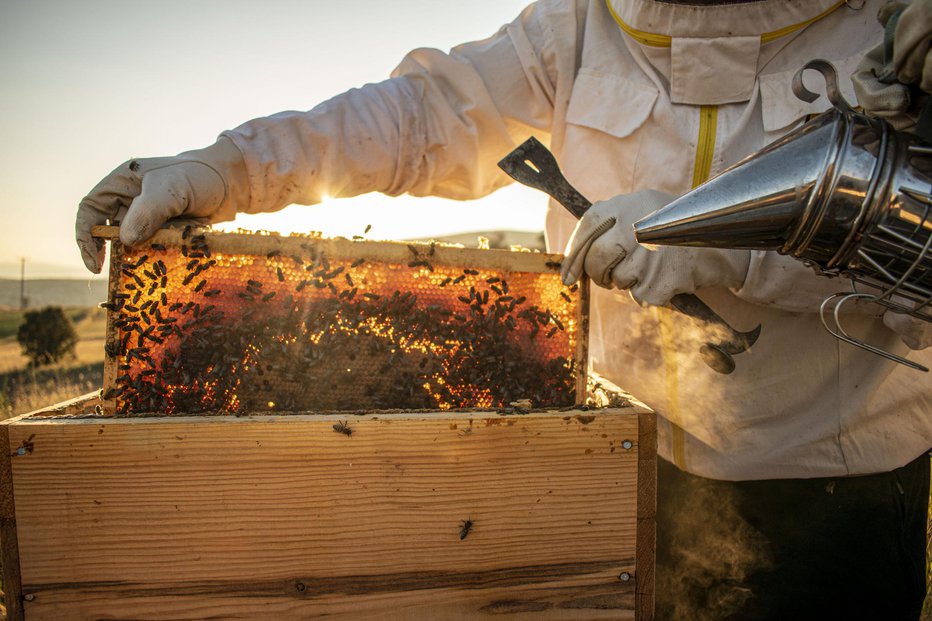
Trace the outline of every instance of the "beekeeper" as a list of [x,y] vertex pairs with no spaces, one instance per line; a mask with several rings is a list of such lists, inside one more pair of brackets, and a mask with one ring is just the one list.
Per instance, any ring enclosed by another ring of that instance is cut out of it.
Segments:
[[[585,271],[600,287],[592,292],[591,367],[652,405],[659,413],[659,481],[657,618],[917,619],[925,591],[924,549],[932,427],[932,384],[926,376],[840,342],[823,330],[816,309],[840,284],[817,276],[793,259],[766,252],[637,247],[630,224],[829,107],[824,96],[809,105],[793,97],[790,78],[808,60],[825,57],[847,77],[884,35],[877,18],[881,0],[754,0],[539,0],[490,38],[457,47],[447,54],[431,49],[413,50],[387,81],[351,90],[304,112],[283,112],[225,131],[214,145],[172,157],[133,160],[112,171],[79,205],[77,242],[88,269],[100,272],[103,246],[89,235],[91,227],[119,217],[123,243],[139,245],[170,219],[229,220],[238,212],[258,213],[370,192],[475,199],[510,182],[495,163],[531,134],[547,142],[575,187],[597,203],[580,223],[552,204],[546,222],[548,245],[556,251],[567,249],[563,278],[571,282]],[[697,349],[710,338],[706,325],[662,306],[681,292],[695,292],[738,331],[762,325],[760,338],[727,376],[704,365]],[[881,309],[859,309],[846,319],[848,329],[900,355],[927,344],[915,322],[882,317]],[[911,352],[915,360],[932,365],[932,350]],[[843,78],[842,91],[852,101],[851,81]]]

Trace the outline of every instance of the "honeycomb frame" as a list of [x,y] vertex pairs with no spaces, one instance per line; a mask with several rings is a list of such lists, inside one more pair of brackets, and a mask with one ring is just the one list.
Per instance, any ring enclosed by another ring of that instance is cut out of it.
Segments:
[[[435,243],[392,242],[261,233],[222,233],[199,229],[164,229],[140,247],[128,248],[119,243],[116,227],[95,227],[94,235],[112,241],[102,409],[107,415],[256,414],[264,413],[446,409],[486,410],[513,406],[564,407],[586,403],[586,371],[588,323],[588,283],[566,288],[559,280],[560,255],[457,247]],[[163,400],[131,400],[155,385]],[[193,320],[187,309],[209,308],[210,320]],[[345,334],[349,307],[365,318],[352,317],[352,328],[365,334]],[[166,376],[174,377],[170,390],[152,383]],[[229,366],[215,361],[225,347],[231,359]],[[315,375],[302,364],[326,368],[329,375]],[[189,364],[199,356],[214,359],[213,365]],[[449,345],[465,333],[470,347]],[[251,343],[240,349],[228,343],[237,339]],[[264,361],[274,352],[281,348],[274,365]],[[326,356],[318,354],[324,345],[313,338],[327,339]],[[190,375],[178,375],[174,370],[190,368]],[[211,389],[204,373],[216,376]],[[269,331],[268,324],[282,329],[281,335]],[[142,372],[138,356],[149,358]],[[459,356],[455,365],[450,362],[450,351]],[[340,397],[346,385],[352,398]],[[522,399],[525,391],[538,398]],[[313,333],[309,325],[324,326]],[[267,376],[261,369],[276,369]]]

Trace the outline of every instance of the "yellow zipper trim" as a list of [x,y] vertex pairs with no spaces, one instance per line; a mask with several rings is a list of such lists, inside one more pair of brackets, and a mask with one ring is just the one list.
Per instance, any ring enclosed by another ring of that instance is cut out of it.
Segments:
[[711,105],[702,105],[699,112],[700,119],[692,184],[693,189],[709,178],[713,160],[715,146],[717,126],[717,106]]
[[[677,330],[670,309],[659,308],[659,327],[662,346],[665,353],[663,359],[665,379],[672,432],[671,439],[671,450],[674,464],[685,470],[685,433],[681,425],[682,418],[678,394],[678,368],[676,356],[671,354],[676,350],[676,338]],[[700,106],[699,126],[692,184],[693,189],[707,180],[710,176],[715,148],[717,129],[717,106]]]
[[[655,47],[671,47],[672,36],[646,32],[635,29],[623,21],[613,8],[610,0],[606,0],[606,5],[613,18],[622,30],[640,44]],[[821,13],[805,21],[781,28],[777,30],[761,34],[761,43],[766,43],[806,27],[828,15],[846,3],[845,0],[841,0]]]

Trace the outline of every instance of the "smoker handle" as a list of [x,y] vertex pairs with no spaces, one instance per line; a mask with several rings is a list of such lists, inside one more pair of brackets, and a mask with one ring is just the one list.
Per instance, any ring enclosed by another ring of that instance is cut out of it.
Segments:
[[[503,158],[498,164],[501,169],[518,182],[547,193],[579,220],[593,204],[570,184],[563,174],[554,156],[545,146],[532,136]],[[671,306],[679,312],[724,329],[730,336],[725,342],[717,344],[710,343],[703,347],[702,356],[708,366],[719,373],[726,374],[733,372],[735,365],[731,355],[745,351],[758,339],[760,326],[749,332],[743,333],[734,329],[712,309],[694,294],[678,294],[671,299]]]

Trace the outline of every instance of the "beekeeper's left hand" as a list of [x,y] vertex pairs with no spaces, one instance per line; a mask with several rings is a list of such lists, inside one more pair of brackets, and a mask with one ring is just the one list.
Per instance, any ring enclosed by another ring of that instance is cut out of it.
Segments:
[[715,286],[737,288],[743,284],[749,266],[750,252],[746,250],[727,250],[665,246],[644,246],[635,241],[633,224],[669,203],[675,197],[655,190],[646,190],[621,196],[594,204],[579,222],[566,248],[561,275],[566,285],[576,282],[584,271],[596,285],[608,288],[628,289],[632,297],[641,305],[666,305],[675,294],[695,292],[700,289]]

